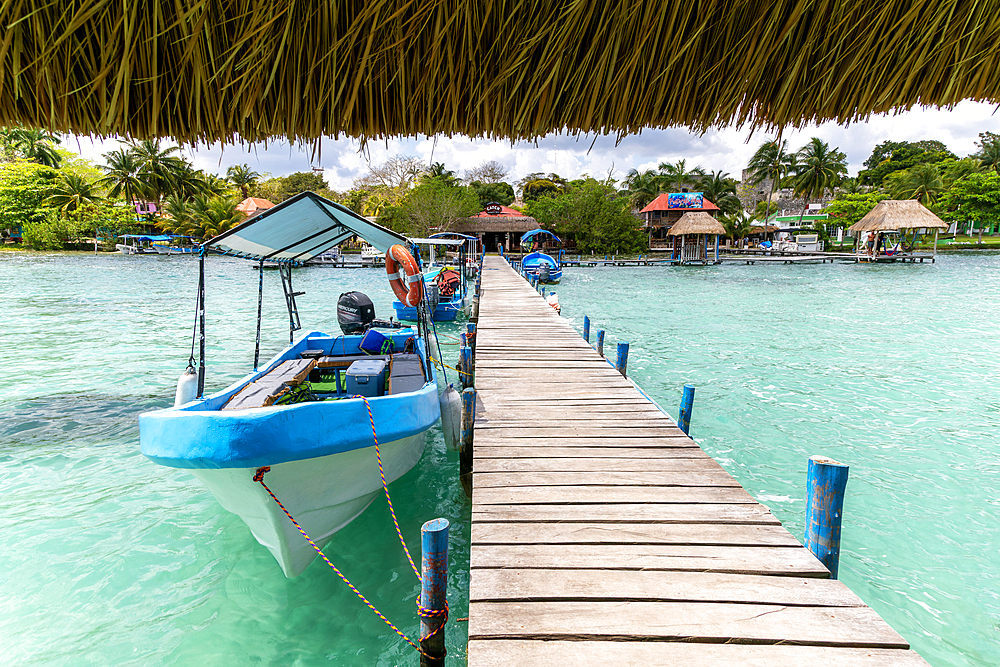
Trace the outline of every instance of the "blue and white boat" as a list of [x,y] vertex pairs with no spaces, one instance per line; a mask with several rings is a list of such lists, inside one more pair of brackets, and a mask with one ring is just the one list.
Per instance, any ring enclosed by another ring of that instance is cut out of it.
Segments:
[[[544,284],[556,284],[561,280],[562,270],[560,261],[550,255],[535,249],[539,247],[546,242],[562,243],[560,239],[554,234],[544,229],[535,229],[524,234],[520,240],[522,248],[534,250],[522,258],[521,266],[526,274],[538,277],[539,281]],[[561,249],[559,253],[560,259],[562,254]]]
[[[475,258],[479,238],[455,233],[442,233],[426,238],[408,239],[408,243],[418,248],[427,249],[426,265],[423,272],[428,289],[428,295],[434,307],[431,318],[435,321],[452,321],[461,316],[468,317],[471,310],[471,298],[469,294],[469,283],[475,273],[468,268],[478,266],[469,260]],[[417,309],[406,305],[397,299],[392,303],[398,320],[413,321],[417,319]],[[446,254],[449,249],[456,253],[455,262],[449,263],[446,256],[439,263],[437,255],[437,250],[441,250]]]
[[[387,483],[410,471],[423,454],[426,432],[440,419],[435,373],[424,344],[427,322],[425,311],[415,327],[378,332],[373,307],[369,317],[347,323],[338,315],[344,336],[313,331],[301,336],[264,365],[254,361],[254,370],[225,389],[205,396],[204,264],[208,250],[252,260],[260,265],[262,285],[264,261],[278,262],[289,312],[290,336],[299,326],[290,268],[357,234],[380,249],[406,241],[402,238],[313,193],[303,193],[210,240],[201,254],[199,291],[201,344],[197,374],[193,362],[180,383],[175,407],[145,413],[139,416],[141,452],[157,464],[189,470],[209,488],[224,508],[241,516],[259,542],[270,550],[288,578],[301,574],[317,554],[253,476],[267,466],[266,484],[320,547],[364,510],[383,490],[375,450],[376,434]],[[370,336],[382,341],[374,356],[365,352]]]

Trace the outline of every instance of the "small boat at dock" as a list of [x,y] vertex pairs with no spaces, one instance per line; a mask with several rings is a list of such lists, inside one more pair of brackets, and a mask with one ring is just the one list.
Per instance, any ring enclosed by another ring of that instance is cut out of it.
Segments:
[[301,335],[269,361],[259,365],[260,309],[258,313],[258,344],[252,371],[232,385],[206,396],[204,266],[209,251],[255,261],[262,275],[265,261],[277,262],[287,304],[290,340],[301,327],[295,300],[304,293],[293,290],[291,269],[355,234],[399,254],[406,240],[313,193],[303,193],[206,242],[200,257],[199,305],[200,356],[195,373],[194,355],[180,381],[174,407],[148,412],[139,416],[141,452],[159,465],[188,470],[208,488],[224,508],[240,516],[260,543],[269,549],[288,578],[299,575],[317,554],[258,481],[266,474],[266,484],[319,547],[364,511],[382,491],[382,468],[386,484],[402,476],[418,462],[424,450],[426,433],[441,417],[436,377],[426,345],[429,313],[419,300],[417,326],[408,328],[375,319],[374,304],[358,291],[341,295],[335,311],[343,335],[314,331]]
[[558,250],[558,259],[538,249],[547,241],[561,244],[561,240],[554,234],[544,229],[535,229],[524,234],[520,240],[521,247],[531,251],[521,259],[521,266],[528,275],[537,277],[540,283],[547,284],[557,284],[562,279],[562,268],[561,264],[562,250]]

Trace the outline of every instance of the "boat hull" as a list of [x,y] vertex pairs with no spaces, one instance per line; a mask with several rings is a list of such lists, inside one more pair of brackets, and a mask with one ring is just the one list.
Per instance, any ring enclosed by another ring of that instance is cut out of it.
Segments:
[[[467,310],[468,306],[467,299],[462,298],[449,301],[442,301],[438,303],[432,315],[433,321],[454,321],[461,314],[468,316]],[[398,320],[412,321],[416,321],[418,317],[417,312],[417,308],[404,306],[401,301],[394,301],[393,306]]]
[[[333,455],[273,465],[263,480],[320,549],[341,529],[362,513],[383,492],[374,446]],[[258,541],[270,551],[287,577],[299,576],[318,555],[259,483],[252,481],[256,468],[227,468],[222,469],[196,469],[191,471],[212,492],[223,508],[240,516]],[[414,467],[425,449],[425,432],[392,442],[381,443],[379,448],[387,481],[391,483]]]

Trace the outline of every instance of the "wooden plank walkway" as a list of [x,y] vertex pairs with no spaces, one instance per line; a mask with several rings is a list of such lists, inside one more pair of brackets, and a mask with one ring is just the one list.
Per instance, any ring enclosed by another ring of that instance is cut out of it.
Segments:
[[894,630],[839,581],[740,485],[586,343],[503,259],[486,257],[477,330],[476,381],[479,399],[475,424],[468,664],[472,667],[499,666],[630,665],[799,667],[819,663],[862,667],[927,665]]

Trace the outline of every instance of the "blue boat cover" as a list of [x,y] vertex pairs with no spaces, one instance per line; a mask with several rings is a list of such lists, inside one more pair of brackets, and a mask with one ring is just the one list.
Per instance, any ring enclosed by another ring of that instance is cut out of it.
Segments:
[[405,238],[388,229],[369,221],[343,206],[311,192],[305,192],[250,218],[240,225],[209,240],[204,245],[218,250],[226,254],[253,260],[265,260],[277,262],[305,262],[355,235],[361,237],[383,253],[394,244],[406,244]]
[[[542,236],[547,235],[551,237],[551,239],[562,244],[562,241],[556,235],[549,231],[540,228],[526,232],[521,238],[520,241],[522,244],[538,236]],[[538,240],[545,240],[543,237]]]

